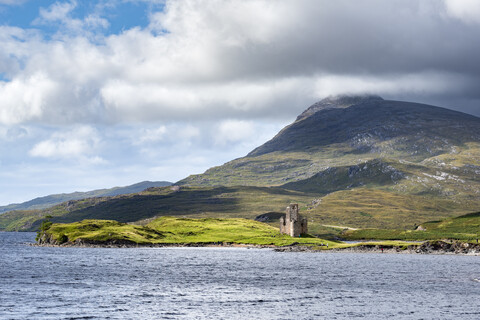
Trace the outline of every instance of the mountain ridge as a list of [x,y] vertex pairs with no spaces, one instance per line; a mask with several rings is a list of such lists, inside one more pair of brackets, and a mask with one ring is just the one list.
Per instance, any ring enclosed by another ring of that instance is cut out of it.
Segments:
[[[354,165],[375,159],[388,158],[420,164],[425,164],[429,159],[449,155],[454,156],[463,152],[462,157],[468,154],[467,150],[475,151],[479,148],[480,136],[480,118],[449,109],[422,104],[400,101],[386,100],[374,95],[373,99],[363,99],[362,103],[339,108],[321,109],[286,126],[273,138],[255,149],[244,157],[233,160],[220,166],[211,168],[202,174],[189,176],[176,184],[193,186],[210,185],[279,185],[308,178],[331,167]],[[475,165],[475,159],[469,159],[471,165]],[[330,105],[333,98],[329,98]]]
[[69,200],[77,200],[94,197],[111,196],[139,192],[151,187],[157,187],[168,186],[172,184],[171,182],[163,181],[143,181],[128,186],[108,188],[109,189],[99,189],[83,192],[78,192],[55,194],[35,198],[31,200],[20,203],[15,203],[3,206],[0,206],[0,214],[10,211],[17,210],[23,210],[44,209]]
[[[331,107],[319,109],[315,109],[316,104],[322,104],[323,100],[307,109],[294,122],[283,129],[271,140],[251,152],[246,156],[255,156],[281,149],[283,151],[291,149],[287,144],[292,144],[298,147],[299,143],[294,138],[307,137],[313,134],[322,133],[326,135],[317,142],[307,140],[302,146],[321,146],[326,144],[343,142],[357,138],[357,140],[374,137],[385,140],[412,133],[411,130],[424,134],[430,132],[424,132],[425,126],[418,123],[419,118],[427,122],[428,112],[437,116],[430,121],[437,121],[438,126],[447,126],[455,119],[469,126],[463,131],[470,131],[473,127],[475,134],[473,140],[478,141],[480,137],[479,125],[480,121],[479,117],[448,109],[424,104],[391,100],[385,100],[380,97],[374,98],[352,97],[349,101],[358,101],[359,103],[349,104],[335,108]],[[443,137],[443,127],[442,129],[431,132]],[[328,105],[333,105],[334,100],[330,97]],[[346,96],[341,96],[340,102],[344,101]],[[306,112],[313,107],[314,112],[308,113]],[[475,128],[470,124],[475,122]],[[434,128],[430,126],[430,131]],[[279,146],[279,142],[284,144]]]

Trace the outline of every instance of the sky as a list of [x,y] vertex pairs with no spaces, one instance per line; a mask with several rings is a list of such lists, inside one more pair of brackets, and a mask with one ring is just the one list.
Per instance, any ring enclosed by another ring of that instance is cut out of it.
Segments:
[[90,0],[0,0],[0,205],[26,201],[38,196],[128,185],[145,180],[173,182],[242,156],[268,140],[310,105],[330,95],[372,93],[390,99],[428,103],[480,116],[480,1],[474,0],[211,0]]

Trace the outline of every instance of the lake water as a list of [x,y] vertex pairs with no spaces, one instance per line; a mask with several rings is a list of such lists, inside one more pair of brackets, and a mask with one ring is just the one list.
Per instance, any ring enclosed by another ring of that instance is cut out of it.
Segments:
[[480,256],[330,253],[278,253],[268,249],[222,248],[63,248],[33,247],[25,244],[34,240],[35,233],[0,233],[0,319],[405,319],[480,319]]

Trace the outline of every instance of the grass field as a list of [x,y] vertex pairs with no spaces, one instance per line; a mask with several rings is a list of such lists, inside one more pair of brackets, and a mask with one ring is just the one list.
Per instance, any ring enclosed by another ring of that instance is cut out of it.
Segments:
[[278,229],[260,222],[240,218],[232,219],[190,219],[170,217],[161,217],[144,226],[140,226],[122,223],[111,220],[88,220],[67,224],[54,224],[45,232],[59,243],[72,242],[78,239],[99,242],[118,240],[139,244],[220,244],[224,243],[233,244],[246,244],[283,246],[297,243],[312,246],[329,245],[330,248],[338,246],[339,242],[309,237],[301,237],[295,238],[280,234]]
[[434,221],[423,223],[415,230],[381,229],[370,229],[350,230],[343,232],[342,237],[351,240],[373,239],[390,240],[427,240],[450,239],[467,241],[472,242],[476,242],[480,235],[480,212],[463,215],[459,217],[449,218],[439,221]]

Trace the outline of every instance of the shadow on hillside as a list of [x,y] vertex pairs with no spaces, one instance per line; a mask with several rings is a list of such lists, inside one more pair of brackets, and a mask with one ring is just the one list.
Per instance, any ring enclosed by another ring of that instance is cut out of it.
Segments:
[[299,194],[297,192],[278,188],[256,187],[218,187],[205,189],[191,188],[185,188],[177,192],[170,193],[166,195],[129,195],[114,197],[106,201],[98,203],[89,207],[73,211],[64,216],[52,218],[52,222],[68,223],[85,219],[109,219],[116,220],[120,222],[129,222],[136,221],[157,216],[163,216],[194,215],[204,213],[230,213],[241,212],[244,199],[257,196],[263,194],[286,196],[290,195],[294,196]]

